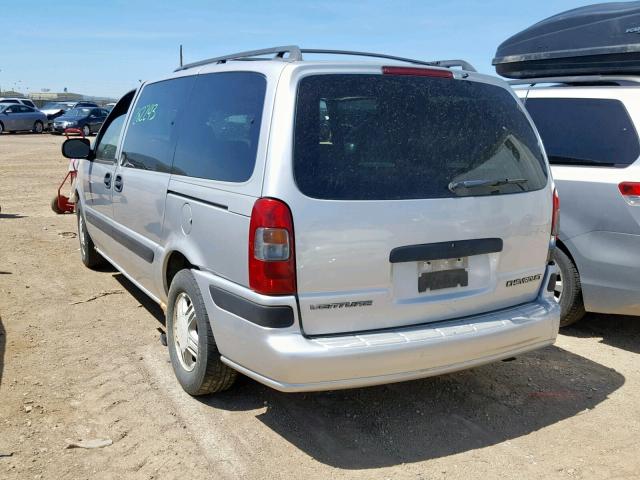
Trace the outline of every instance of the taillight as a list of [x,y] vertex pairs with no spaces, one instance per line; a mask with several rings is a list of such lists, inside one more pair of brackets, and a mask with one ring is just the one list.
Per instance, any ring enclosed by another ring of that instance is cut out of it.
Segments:
[[294,243],[292,216],[289,207],[280,200],[268,198],[261,198],[255,202],[251,215],[249,235],[249,285],[252,290],[265,295],[281,295],[294,294],[296,290]]
[[405,67],[384,66],[382,69],[382,73],[386,75],[394,75],[417,76],[422,76],[440,78],[453,78],[453,73],[449,70],[443,69],[427,68]]
[[619,184],[619,189],[625,200],[629,205],[636,206],[640,205],[640,182],[623,182]]
[[558,194],[556,189],[554,189],[553,194],[553,205],[552,222],[551,237],[557,237],[559,232],[560,212],[560,202]]

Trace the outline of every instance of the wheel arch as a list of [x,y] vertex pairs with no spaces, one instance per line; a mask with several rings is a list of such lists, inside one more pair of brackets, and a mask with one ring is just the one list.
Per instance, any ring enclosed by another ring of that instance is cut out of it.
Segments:
[[566,254],[574,265],[579,274],[580,274],[580,269],[573,255],[568,247],[562,240],[558,239],[556,239],[556,248],[560,249],[562,252]]
[[179,250],[176,249],[171,251],[166,255],[163,267],[163,283],[164,293],[168,294],[171,282],[177,273],[181,270],[186,268],[191,269],[200,269],[192,262],[191,262],[187,256]]

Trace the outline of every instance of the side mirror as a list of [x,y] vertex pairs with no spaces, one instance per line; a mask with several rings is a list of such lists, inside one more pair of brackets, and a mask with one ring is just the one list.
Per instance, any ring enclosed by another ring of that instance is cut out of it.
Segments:
[[92,154],[89,140],[85,138],[72,138],[66,140],[62,145],[62,153],[64,157],[72,159],[89,159],[91,152]]

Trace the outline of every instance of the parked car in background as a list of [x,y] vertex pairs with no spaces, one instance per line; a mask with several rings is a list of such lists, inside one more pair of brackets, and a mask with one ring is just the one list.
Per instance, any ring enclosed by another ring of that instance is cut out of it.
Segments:
[[54,120],[51,127],[51,134],[62,134],[66,128],[77,128],[81,130],[85,136],[97,133],[105,120],[109,112],[105,109],[101,108],[77,107],[66,112],[62,115]]
[[585,311],[613,314],[640,315],[640,143],[638,133],[640,129],[640,77],[634,76],[599,76],[529,79],[512,82],[534,121],[542,138],[561,200],[561,221],[558,242],[554,256],[561,273],[555,292],[562,309],[562,326],[570,325],[584,316]]
[[10,133],[14,133],[18,131],[31,131],[35,133],[42,133],[47,122],[46,115],[34,108],[22,104],[4,103],[0,105],[0,133],[6,131]]
[[67,111],[74,108],[87,107],[98,107],[97,103],[91,102],[49,102],[44,105],[40,110],[47,115],[47,118],[51,121],[60,116]]
[[24,98],[12,97],[14,98],[6,97],[0,97],[0,103],[9,103],[20,104],[28,106],[37,109],[36,105],[30,99]]
[[[557,336],[560,310],[552,295],[556,267],[548,264],[557,226],[558,203],[548,165],[535,130],[510,87],[500,79],[478,73],[464,61],[442,62],[438,64],[466,66],[468,71],[441,68],[412,59],[398,65],[398,58],[380,54],[368,62],[306,61],[298,47],[284,47],[222,57],[182,67],[173,76],[145,84],[125,96],[113,109],[92,148],[87,139],[68,139],[62,149],[68,158],[87,158],[79,166],[77,214],[81,259],[90,268],[106,259],[165,309],[169,352],[176,377],[186,392],[197,396],[230,388],[238,372],[281,391],[332,390],[416,379],[493,362],[552,344]],[[266,54],[276,57],[248,62],[243,60]]]

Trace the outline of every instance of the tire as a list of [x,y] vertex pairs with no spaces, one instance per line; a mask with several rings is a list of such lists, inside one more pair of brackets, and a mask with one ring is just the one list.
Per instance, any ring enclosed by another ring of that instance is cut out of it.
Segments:
[[0,121],[0,133],[1,135],[4,131],[4,126]]
[[76,206],[76,210],[78,227],[78,236],[80,244],[80,250],[82,263],[89,269],[95,269],[104,263],[103,257],[95,250],[95,246],[86,228],[85,220],[79,202]]
[[64,212],[59,208],[58,199],[57,195],[55,196],[54,196],[51,202],[51,209],[57,214],[63,214]]
[[87,137],[91,135],[91,130],[89,126],[88,125],[84,125],[82,128],[83,135],[86,137]]
[[41,134],[44,130],[44,126],[42,122],[40,121],[36,121],[34,124],[33,133]]
[[559,269],[559,276],[554,294],[561,307],[561,312],[560,327],[566,327],[575,323],[582,319],[586,313],[584,307],[579,273],[574,263],[568,255],[560,249],[556,248],[553,254],[553,258]]
[[[167,340],[170,357],[174,372],[182,388],[192,396],[210,394],[223,391],[231,387],[237,376],[237,372],[223,363],[212,332],[208,316],[201,293],[192,272],[186,268],[176,274],[171,283],[168,297],[166,317]],[[190,345],[183,350],[183,346]],[[193,346],[197,346],[195,353]]]

